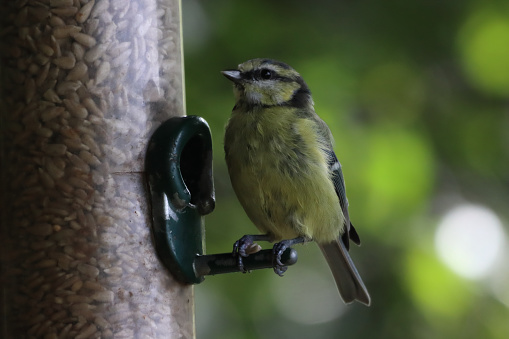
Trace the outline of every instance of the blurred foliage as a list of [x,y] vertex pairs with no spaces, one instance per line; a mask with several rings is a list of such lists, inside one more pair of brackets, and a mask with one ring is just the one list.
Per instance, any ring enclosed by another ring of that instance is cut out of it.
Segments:
[[223,130],[234,103],[230,84],[219,72],[254,57],[268,57],[287,62],[300,72],[312,90],[318,114],[329,124],[336,139],[336,152],[343,165],[352,218],[362,238],[363,248],[351,248],[352,256],[372,296],[373,304],[369,309],[359,304],[344,306],[325,263],[314,243],[298,247],[300,261],[280,279],[270,270],[210,277],[195,288],[197,338],[434,338],[506,338],[509,334],[509,267],[505,264],[493,274],[478,280],[469,280],[454,273],[437,255],[434,242],[438,221],[452,207],[467,202],[489,207],[501,219],[507,232],[509,189],[509,1],[439,0],[280,1],[183,0],[183,12],[187,113],[203,116],[209,123],[213,134],[217,207],[214,213],[206,217],[207,253],[230,252],[233,242],[243,235],[257,232],[241,208],[231,188],[225,165],[222,140]]

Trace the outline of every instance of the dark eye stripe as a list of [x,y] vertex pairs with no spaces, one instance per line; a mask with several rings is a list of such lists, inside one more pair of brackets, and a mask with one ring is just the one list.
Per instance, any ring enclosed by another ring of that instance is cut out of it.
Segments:
[[[258,72],[254,70],[250,70],[252,71],[243,72],[242,75],[243,79],[252,81],[259,80],[263,81],[264,79],[261,78],[259,72]],[[286,77],[279,75],[276,71],[269,69],[272,72],[272,76],[270,80],[275,80],[285,82],[293,82],[298,80],[292,78]]]

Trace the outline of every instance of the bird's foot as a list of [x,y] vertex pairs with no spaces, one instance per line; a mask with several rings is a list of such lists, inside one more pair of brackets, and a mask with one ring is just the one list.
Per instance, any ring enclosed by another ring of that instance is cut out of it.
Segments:
[[243,258],[251,254],[259,252],[263,248],[254,241],[266,240],[270,239],[268,235],[246,235],[234,243],[233,250],[233,254],[236,258],[239,271],[246,273],[249,271],[245,269],[243,262]]
[[273,247],[273,266],[274,272],[278,275],[282,277],[285,272],[286,272],[288,266],[284,266],[281,261],[281,257],[284,252],[290,245],[288,244],[289,240],[283,240],[283,241],[276,243]]
[[273,247],[273,266],[274,272],[278,275],[282,277],[286,271],[288,267],[282,264],[281,258],[286,249],[295,244],[302,243],[307,241],[307,239],[303,237],[299,237],[294,239],[284,240],[275,244]]

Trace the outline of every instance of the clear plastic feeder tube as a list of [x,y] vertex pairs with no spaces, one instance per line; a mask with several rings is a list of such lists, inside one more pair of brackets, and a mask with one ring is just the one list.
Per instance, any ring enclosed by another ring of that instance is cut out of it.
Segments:
[[2,22],[0,33],[0,161],[1,198],[0,217],[0,338],[194,338],[192,288],[177,283],[157,259],[151,238],[150,221],[143,170],[146,147],[151,134],[158,125],[170,117],[184,115],[183,91],[180,2],[176,0],[19,0],[0,3]]

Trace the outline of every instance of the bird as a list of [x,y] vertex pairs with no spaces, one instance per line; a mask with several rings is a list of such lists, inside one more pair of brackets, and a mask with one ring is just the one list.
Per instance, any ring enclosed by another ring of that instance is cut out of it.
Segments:
[[324,255],[337,285],[341,297],[346,304],[356,301],[369,306],[372,300],[349,254],[349,242],[360,245],[359,235],[350,221],[342,168],[333,149],[333,136],[327,124],[317,115],[309,87],[298,72],[286,63],[268,58],[256,58],[240,64],[237,69],[223,70],[222,74],[233,83],[233,90],[236,102],[225,128],[224,143],[225,158],[233,190],[248,217],[262,234],[244,235],[234,245],[233,253],[237,256],[239,268],[243,270],[242,258],[262,248],[255,241],[274,241],[273,252],[274,256],[273,269],[281,277],[287,268],[281,263],[281,255],[289,247],[299,243],[316,242]]

